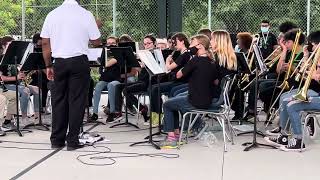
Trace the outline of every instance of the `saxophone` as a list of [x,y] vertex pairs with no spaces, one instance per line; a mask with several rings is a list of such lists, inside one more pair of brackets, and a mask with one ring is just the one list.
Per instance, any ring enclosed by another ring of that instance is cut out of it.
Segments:
[[36,70],[33,70],[28,73],[27,74],[23,80],[23,82],[25,86],[26,87],[30,85],[32,81],[32,76],[35,72],[36,74]]

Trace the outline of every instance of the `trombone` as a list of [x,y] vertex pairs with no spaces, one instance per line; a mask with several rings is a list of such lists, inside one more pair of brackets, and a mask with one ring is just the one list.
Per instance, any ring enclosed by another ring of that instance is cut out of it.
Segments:
[[[267,68],[269,69],[275,65],[278,61],[280,59],[282,50],[280,46],[278,46],[264,61],[264,62]],[[253,79],[243,88],[240,90],[244,91],[254,82],[256,77]],[[267,63],[265,63],[266,61],[270,60],[271,58],[271,61]],[[252,73],[253,73],[257,70],[255,69]]]
[[[300,37],[302,32],[301,33],[301,29],[300,28],[296,34],[295,40],[294,42],[292,51],[289,63],[289,67],[285,75],[285,78],[283,82],[280,86],[276,86],[274,89],[273,94],[271,100],[272,101],[276,91],[276,88],[281,88],[281,90],[279,94],[273,102],[271,106],[270,106],[267,114],[270,114],[274,109],[274,107],[281,95],[284,91],[289,89],[289,85],[288,80],[290,78],[291,68],[292,68],[295,57],[295,55],[297,51],[297,49],[299,42]],[[278,77],[276,83],[277,85],[281,73],[278,73]],[[267,121],[267,125],[268,125],[270,121],[271,123],[271,119],[269,118]],[[294,88],[292,87],[291,87],[290,91]],[[269,116],[271,117],[273,116]]]
[[[307,76],[303,87],[300,90],[300,86],[298,92],[298,93],[292,97],[296,100],[299,100],[304,102],[308,102],[307,92],[309,88],[312,78],[313,73],[317,70],[316,69],[320,56],[320,49],[318,45],[315,52],[316,52],[315,56],[312,63],[310,71]],[[307,68],[305,68],[303,74],[303,75],[306,74],[307,70]],[[302,77],[301,82],[303,79]]]
[[[255,43],[259,42],[260,36],[259,34],[255,34],[255,39],[253,39],[248,52],[246,59],[248,60],[250,58],[249,63],[248,61],[248,65],[251,72],[253,61],[254,61],[254,57],[253,46]],[[240,84],[240,85],[244,83],[245,82],[249,82],[249,74],[245,74],[242,78]],[[251,59],[250,56],[250,54],[251,55]]]

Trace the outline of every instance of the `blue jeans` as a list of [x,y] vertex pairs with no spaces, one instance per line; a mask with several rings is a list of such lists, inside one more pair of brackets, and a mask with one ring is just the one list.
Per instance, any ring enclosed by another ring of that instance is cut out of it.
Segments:
[[186,84],[183,84],[176,86],[172,88],[169,94],[169,97],[174,97],[181,93],[183,93],[187,91],[188,91],[188,83],[184,83]]
[[116,92],[117,94],[116,90],[117,92],[116,88],[117,89],[116,87],[120,84],[122,84],[118,81],[113,81],[108,84],[108,99],[110,106],[110,111],[111,113],[115,113],[116,111],[116,106],[117,99]]
[[[24,85],[19,85],[18,87],[18,91],[20,95],[20,107],[22,114],[27,114],[27,112],[29,100],[30,95],[33,95],[34,110],[35,112],[39,112],[39,104],[40,100],[38,94],[37,88],[35,89],[28,86],[29,87],[22,86]],[[16,91],[16,86],[12,84],[6,86],[8,90]]]
[[[94,90],[93,101],[93,113],[98,114],[98,110],[101,97],[101,95],[102,91],[107,90],[107,89],[109,82],[101,81],[99,81],[96,85]],[[109,94],[109,91],[108,92]]]
[[297,89],[295,89],[290,92],[287,92],[280,96],[280,125],[281,129],[285,129],[285,128],[289,119],[293,132],[294,135],[298,135],[298,136],[302,135],[301,122],[300,112],[306,110],[320,110],[320,104],[319,94],[312,90],[308,90],[308,94],[307,92],[308,97],[310,97],[310,102],[303,102],[292,99],[292,96],[296,94],[297,93]]
[[[196,109],[189,101],[188,98],[188,96],[178,96],[170,99],[163,104],[164,114],[164,131],[167,132],[172,132],[176,129],[179,129],[179,120],[178,113],[179,111],[183,114],[191,110]],[[209,109],[217,108],[220,104],[218,104],[216,103],[218,99],[213,99],[211,106],[210,105]]]

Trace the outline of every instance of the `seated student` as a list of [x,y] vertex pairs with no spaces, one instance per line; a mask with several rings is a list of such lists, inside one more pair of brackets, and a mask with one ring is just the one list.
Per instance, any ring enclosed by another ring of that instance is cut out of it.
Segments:
[[[305,61],[309,58],[310,54],[310,52],[314,51],[316,47],[320,42],[320,31],[316,31],[311,33],[308,37],[308,45],[304,46],[303,51],[304,56],[303,59],[303,65]],[[285,109],[288,104],[292,99],[291,97],[297,93],[299,89],[294,89],[290,91],[283,93],[280,97],[279,103],[280,111],[280,120],[282,119],[286,119],[287,117]],[[309,96],[318,96],[318,92],[320,92],[320,88],[319,83],[314,80],[312,80],[309,88],[308,95]],[[272,135],[277,135],[281,132],[281,127],[277,127],[271,130],[267,130],[265,134]],[[310,119],[308,126],[311,130],[310,135],[312,136],[314,135],[313,130],[314,130],[313,123],[313,119]]]
[[[20,96],[20,106],[22,114],[22,118],[20,122],[21,126],[22,127],[27,126],[26,125],[34,123],[34,122],[39,116],[39,103],[40,101],[38,95],[38,88],[35,86],[30,85],[26,84],[27,85],[20,85],[19,84],[18,89]],[[1,76],[6,85],[7,90],[15,91],[16,89],[15,83],[16,79],[15,77],[16,71],[14,67],[14,66],[9,65],[5,65],[0,67]],[[34,107],[35,113],[34,120],[30,120],[27,116],[27,110],[29,102],[29,98],[32,94],[33,96]],[[1,43],[2,53],[5,53],[5,50],[14,39],[10,36],[6,36],[1,39]],[[24,80],[28,78],[23,72],[19,72],[18,75],[18,80]],[[8,124],[12,127],[13,124],[9,124],[11,123],[5,120],[4,124]],[[30,72],[29,76],[33,75]]]
[[169,76],[169,82],[164,82],[159,84],[161,85],[158,87],[158,84],[153,85],[152,88],[152,93],[151,100],[150,100],[152,104],[151,109],[152,115],[151,119],[153,124],[155,125],[159,123],[159,113],[161,113],[162,109],[162,101],[159,102],[158,95],[158,88],[161,88],[160,89],[160,93],[170,93],[173,87],[183,84],[187,83],[187,77],[182,78],[178,79],[176,77],[176,73],[187,64],[191,57],[191,53],[188,51],[189,43],[187,36],[183,33],[177,33],[172,37],[174,48],[175,46],[176,51],[180,51],[180,55],[178,58],[174,59],[172,55],[169,55],[166,60],[166,68],[170,71]]
[[[259,92],[263,92],[259,94],[259,98],[266,99],[264,106],[264,111],[267,112],[269,108],[272,94],[270,94],[270,91],[273,91],[274,85],[273,85],[275,82],[277,78],[277,74],[276,69],[278,61],[269,70],[266,79],[260,79],[258,83],[259,88]],[[250,87],[249,89],[248,104],[248,111],[246,115],[243,119],[247,120],[253,118],[254,107],[255,97],[255,82],[253,82]],[[280,25],[278,29],[279,29],[280,33],[278,37],[278,44],[280,44],[280,41],[284,38],[284,34],[293,29],[297,28],[297,27],[294,23],[290,22],[285,22],[281,24]],[[286,58],[290,58],[289,56]]]
[[189,89],[188,96],[181,96],[175,97],[170,99],[164,103],[164,131],[169,133],[166,139],[160,143],[161,148],[172,148],[176,147],[179,135],[179,117],[176,116],[178,111],[184,113],[190,110],[197,108],[202,109],[206,109],[210,107],[214,101],[214,94],[216,86],[215,87],[214,81],[218,79],[217,69],[216,64],[213,60],[209,58],[209,51],[210,41],[208,37],[204,35],[197,35],[191,38],[191,43],[190,47],[194,47],[197,52],[195,56],[184,66],[184,68],[177,72],[176,77],[179,79],[183,77],[189,76]]
[[[275,86],[278,86],[282,84],[285,77],[285,75],[289,67],[289,61],[291,57],[293,46],[293,44],[295,40],[296,34],[298,31],[297,29],[293,29],[284,34],[284,38],[280,40],[280,45],[282,49],[281,55],[279,60],[276,65],[274,65],[276,76],[280,75],[279,76],[279,81],[277,81],[277,77],[274,78],[276,79],[272,79],[265,81],[259,82],[259,96],[263,103],[264,101],[264,111],[267,112],[272,104],[271,99]],[[303,46],[305,39],[304,33],[303,35],[302,33],[299,39],[297,48],[296,53],[294,56],[294,62],[292,68],[291,66],[291,70],[295,70],[295,67],[303,57]],[[254,96],[249,96],[248,107],[249,105],[249,110],[245,118],[245,119],[249,119],[253,117]],[[274,101],[279,94],[281,90],[280,88],[277,88],[274,95],[273,101]],[[298,84],[294,84],[292,85],[296,85]]]
[[[100,75],[101,75],[98,83],[96,84],[93,97],[93,114],[90,116],[89,121],[96,121],[98,118],[98,110],[101,96],[101,92],[106,89],[107,89],[109,83],[113,81],[120,81],[120,66],[117,60],[114,58],[108,56],[108,58],[106,61],[106,67],[100,67],[99,69]],[[107,38],[107,46],[116,46],[118,42],[118,38],[113,36],[111,36]],[[115,107],[111,105],[110,109],[114,112]],[[113,96],[115,95],[108,91],[109,96]]]
[[163,49],[167,49],[168,48],[168,44],[166,39],[162,39],[158,38],[156,40],[156,48],[163,50]]
[[[126,96],[128,105],[126,106],[131,107],[136,106],[137,108],[138,102],[139,104],[138,100],[134,95],[134,93],[145,92],[147,91],[149,83],[149,75],[144,65],[141,62],[141,69],[138,76],[138,81],[136,82],[128,83],[127,86],[127,92],[123,91],[124,87],[124,83],[120,84],[120,83],[116,85],[116,90],[120,92],[127,93]],[[143,41],[144,49],[147,50],[151,50],[156,48],[156,37],[155,39],[152,35],[149,35],[145,36]],[[149,118],[148,115],[147,117],[148,109],[146,105],[144,105],[140,104],[140,108],[139,111],[143,116],[146,123]],[[116,115],[122,113],[120,112],[114,112],[109,114],[108,118],[110,122],[116,120],[114,119],[118,116]],[[122,107],[122,101],[115,101],[116,105],[114,106],[118,106],[120,103]],[[122,98],[121,93],[117,93],[120,97],[115,99],[117,99]]]
[[211,30],[207,28],[202,28],[204,29],[200,29],[198,32],[198,34],[201,34],[206,35],[211,41],[211,35],[212,31]]
[[[121,104],[122,104],[121,92],[118,88],[120,83],[124,82],[125,76],[124,72],[126,72],[124,68],[119,69],[121,73],[121,77],[120,81],[113,81],[108,84],[108,92],[113,94],[116,96],[108,96],[108,106],[105,106],[103,110],[105,114],[109,116],[111,112],[113,114],[112,116],[116,115],[115,116],[114,120],[121,120],[122,118],[122,108]],[[127,81],[128,83],[135,82],[136,80],[136,76],[140,68],[134,68],[128,67],[127,70]],[[124,34],[119,37],[119,43],[134,42],[132,38],[127,34]],[[112,104],[116,106],[114,110],[112,112],[109,108],[110,104]],[[132,112],[134,112],[134,108],[129,106],[128,105],[128,110]]]
[[[162,148],[173,148],[177,146],[177,141],[179,137],[179,119],[177,111],[184,113],[194,108],[206,109],[212,106],[217,106],[216,102],[220,95],[221,91],[219,87],[222,78],[230,74],[234,74],[237,70],[237,60],[232,45],[229,33],[225,31],[220,30],[212,32],[210,42],[207,36],[203,35],[197,35],[192,38],[191,45],[196,52],[196,56],[190,60],[184,68],[177,73],[177,78],[180,78],[184,76],[189,76],[189,90],[187,96],[179,96],[171,98],[164,103],[164,129],[168,134],[167,138],[163,141],[160,144]],[[213,60],[209,58],[210,54],[209,49],[210,43],[213,52]]]
[[[5,91],[2,86],[1,88],[0,99],[0,120],[3,120],[3,117],[5,117],[4,121],[0,124],[2,124],[2,128],[0,125],[0,136],[4,136],[6,134],[5,131],[8,131],[16,128],[16,127],[12,121],[14,116],[15,113],[16,115],[16,95],[14,91]],[[5,107],[6,109],[6,115],[5,112]]]
[[[301,116],[301,112],[306,111],[320,111],[320,90],[319,86],[320,76],[320,60],[318,60],[317,68],[311,76],[313,81],[314,81],[314,85],[311,83],[307,93],[308,101],[303,101],[294,99],[293,97],[297,92],[297,90],[292,91],[292,93],[283,94],[282,97],[280,116],[280,120],[279,135],[276,137],[265,137],[264,139],[269,143],[278,147],[284,151],[300,151],[301,145],[304,151],[306,147],[305,144],[302,144],[303,133]],[[292,138],[288,141],[289,136],[286,128],[289,120],[292,130]],[[314,126],[314,122],[311,122],[308,126],[313,125],[310,129],[310,137],[314,136]],[[310,75],[310,71],[306,74]],[[316,91],[312,89],[318,89]],[[309,120],[314,121],[314,119]]]

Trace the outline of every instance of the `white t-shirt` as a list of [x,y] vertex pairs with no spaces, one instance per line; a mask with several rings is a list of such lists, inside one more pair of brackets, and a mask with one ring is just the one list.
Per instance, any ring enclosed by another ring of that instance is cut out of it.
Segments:
[[41,33],[41,38],[49,38],[51,45],[52,57],[57,58],[68,58],[88,54],[88,48],[89,40],[94,40],[99,39],[101,35],[98,28],[94,17],[92,13],[83,8],[74,0],[66,0],[63,4],[52,11],[48,14],[45,20]]

